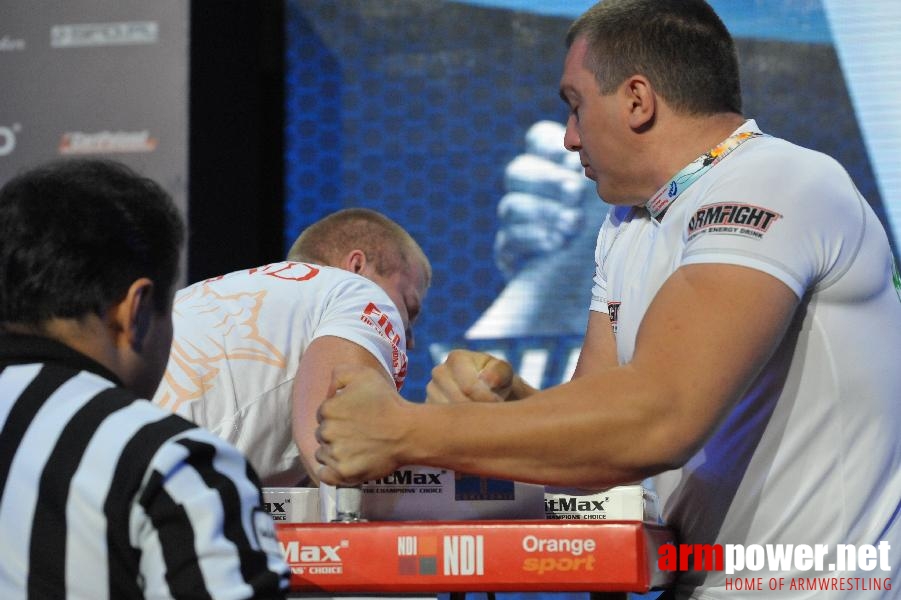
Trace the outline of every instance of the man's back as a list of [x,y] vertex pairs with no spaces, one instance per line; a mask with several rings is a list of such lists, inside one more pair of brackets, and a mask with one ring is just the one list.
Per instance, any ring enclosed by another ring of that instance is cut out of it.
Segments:
[[402,321],[386,293],[373,282],[345,270],[293,262],[285,262],[239,271],[197,283],[177,293],[173,311],[174,339],[165,376],[154,398],[154,402],[199,424],[237,446],[248,458],[265,482],[293,483],[302,480],[304,473],[292,435],[292,386],[302,356],[312,341],[325,335],[343,338],[361,346],[373,355],[400,388],[407,369],[403,332],[390,329]]

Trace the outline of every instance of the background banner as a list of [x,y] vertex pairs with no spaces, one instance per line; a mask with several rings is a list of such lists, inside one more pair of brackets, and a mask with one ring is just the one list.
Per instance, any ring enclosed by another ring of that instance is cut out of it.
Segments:
[[[431,368],[454,346],[497,352],[511,361],[532,384],[546,386],[569,380],[587,319],[596,234],[607,209],[561,144],[566,111],[557,94],[568,24],[592,2],[454,2],[435,0],[372,2],[364,0],[291,0],[286,4],[285,248],[303,227],[339,207],[363,206],[381,210],[412,231],[432,261],[435,277],[416,330],[417,348],[412,351],[405,397],[422,399]],[[744,112],[767,132],[832,155],[846,167],[881,219],[890,224],[822,3],[769,0],[765,2],[712,2],[736,38],[743,78]]]

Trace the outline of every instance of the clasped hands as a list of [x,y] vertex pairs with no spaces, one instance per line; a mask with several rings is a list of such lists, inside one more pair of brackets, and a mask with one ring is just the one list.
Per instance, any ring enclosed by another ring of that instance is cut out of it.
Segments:
[[328,396],[317,411],[318,427],[315,434],[319,444],[315,457],[320,464],[318,475],[321,481],[334,485],[353,485],[385,475],[402,466],[413,463],[418,451],[412,444],[418,424],[431,405],[448,405],[467,402],[501,402],[520,398],[535,391],[514,374],[511,364],[485,353],[463,350],[453,350],[445,362],[433,368],[431,380],[427,386],[427,397],[424,405],[403,400],[382,372],[373,369],[357,367],[339,367],[334,370]]

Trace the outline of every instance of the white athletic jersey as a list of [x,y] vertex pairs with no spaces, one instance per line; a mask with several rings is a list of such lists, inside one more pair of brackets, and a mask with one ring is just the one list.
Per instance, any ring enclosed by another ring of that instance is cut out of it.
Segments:
[[193,284],[177,293],[173,310],[174,338],[167,368],[153,401],[213,431],[243,451],[266,485],[291,485],[303,480],[305,474],[292,435],[292,388],[300,358],[313,340],[323,336],[337,336],[364,347],[382,364],[400,390],[408,368],[401,316],[385,291],[370,280],[344,270],[302,263],[282,262],[233,273]]
[[[680,542],[691,544],[827,544],[830,552],[823,566],[835,563],[836,544],[891,544],[891,567],[901,568],[901,352],[901,291],[885,231],[842,167],[830,157],[768,136],[747,140],[680,195],[658,223],[643,208],[613,207],[599,233],[591,310],[610,313],[621,365],[631,361],[637,332],[647,308],[664,281],[683,264],[726,263],[762,270],[787,284],[802,300],[788,335],[758,379],[696,455],[681,469],[656,478],[666,521],[677,530]],[[686,572],[679,580],[679,597],[712,598],[759,598],[762,592],[726,590],[724,572]],[[745,570],[729,577],[785,577],[847,576],[841,573],[764,570]],[[792,598],[859,597],[860,592],[795,592]],[[898,591],[868,591],[865,598],[889,598]],[[860,577],[892,577],[892,572],[858,571]],[[767,320],[767,306],[745,318]],[[738,131],[758,131],[755,122],[749,121]]]

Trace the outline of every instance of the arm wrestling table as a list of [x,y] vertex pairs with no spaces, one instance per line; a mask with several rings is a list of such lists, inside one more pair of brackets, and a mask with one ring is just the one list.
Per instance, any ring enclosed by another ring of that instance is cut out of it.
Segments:
[[675,574],[658,569],[658,547],[675,541],[672,532],[664,527],[636,521],[572,522],[529,520],[479,521],[410,521],[343,523],[303,523],[277,524],[276,531],[291,569],[291,597],[358,595],[404,595],[450,593],[453,600],[471,592],[590,592],[594,600],[626,598],[628,592],[642,593],[669,586]]

